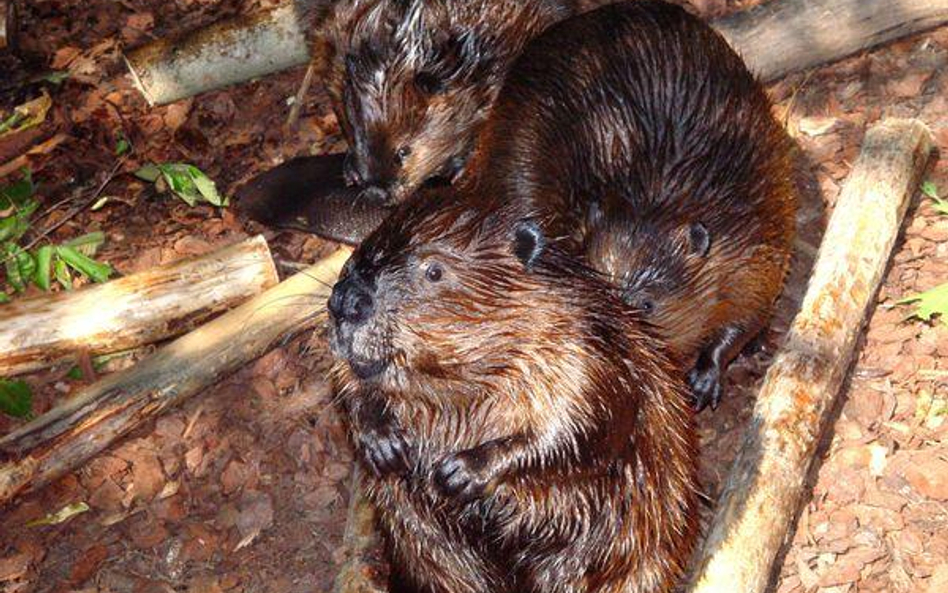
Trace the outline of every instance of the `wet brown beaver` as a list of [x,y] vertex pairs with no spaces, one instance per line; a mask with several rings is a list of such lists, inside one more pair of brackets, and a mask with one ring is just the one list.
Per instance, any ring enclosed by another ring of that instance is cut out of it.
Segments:
[[613,295],[604,279],[544,237],[539,225],[501,197],[460,196],[445,189],[434,196],[416,196],[404,204],[361,244],[345,267],[329,301],[332,350],[342,362],[333,370],[336,395],[347,413],[352,441],[371,472],[366,493],[377,508],[398,576],[394,587],[429,593],[491,593],[668,592],[681,573],[696,537],[696,446],[683,384],[639,314]]
[[490,112],[507,71],[525,43],[551,24],[576,12],[576,0],[341,0],[332,7],[320,52],[329,57],[328,90],[349,147],[345,173],[350,185],[365,187],[379,202],[399,202],[432,177],[454,178],[463,168],[478,129]]
[[630,302],[652,310],[650,315],[684,361],[696,362],[689,377],[699,408],[720,399],[722,370],[766,323],[789,266],[794,232],[795,198],[791,178],[791,142],[771,113],[769,99],[741,60],[714,30],[680,8],[660,2],[644,0],[610,5],[555,25],[528,45],[511,70],[492,115],[479,138],[470,173],[458,183],[502,195],[543,213],[544,230],[552,236],[572,237],[584,248],[589,265],[612,276]]

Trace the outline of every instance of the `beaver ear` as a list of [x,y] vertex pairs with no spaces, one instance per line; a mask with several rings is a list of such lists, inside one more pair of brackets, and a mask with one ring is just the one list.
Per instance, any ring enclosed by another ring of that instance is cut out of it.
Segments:
[[690,225],[689,232],[689,240],[691,245],[692,253],[701,257],[707,256],[711,246],[711,236],[709,231],[705,225],[699,222],[695,222]]
[[535,221],[524,221],[519,223],[515,231],[513,250],[515,254],[529,271],[530,269],[542,253],[546,244],[545,236],[539,226]]

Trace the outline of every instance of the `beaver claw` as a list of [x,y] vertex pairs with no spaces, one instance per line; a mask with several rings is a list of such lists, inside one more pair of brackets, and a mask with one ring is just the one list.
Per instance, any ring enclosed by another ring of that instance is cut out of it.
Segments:
[[485,475],[486,463],[485,455],[475,449],[471,449],[447,456],[436,465],[434,475],[434,484],[441,494],[463,504],[484,496],[487,492],[490,482],[490,477]]
[[709,406],[715,411],[721,400],[723,392],[720,369],[714,365],[705,367],[697,366],[691,370],[687,377],[692,393],[692,405],[697,413]]
[[376,477],[380,478],[392,475],[406,475],[412,467],[410,449],[401,432],[391,423],[381,422],[373,426],[364,428],[357,437],[358,448],[365,463]]

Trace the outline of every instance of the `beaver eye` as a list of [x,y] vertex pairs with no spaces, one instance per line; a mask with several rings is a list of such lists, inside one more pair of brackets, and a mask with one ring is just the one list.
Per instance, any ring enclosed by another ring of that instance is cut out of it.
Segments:
[[443,270],[440,264],[436,263],[431,263],[427,268],[425,274],[427,280],[433,283],[438,282],[442,279],[443,275]]
[[407,146],[403,146],[396,150],[395,159],[398,165],[404,164],[404,162],[412,152],[411,147]]
[[653,299],[637,294],[632,294],[626,293],[622,295],[622,300],[628,305],[639,310],[647,315],[653,313],[655,309],[655,302]]

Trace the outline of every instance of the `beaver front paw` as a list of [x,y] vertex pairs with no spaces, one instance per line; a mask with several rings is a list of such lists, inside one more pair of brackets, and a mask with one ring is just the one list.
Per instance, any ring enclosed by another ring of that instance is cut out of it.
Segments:
[[363,460],[376,477],[380,478],[393,475],[403,475],[408,474],[412,466],[411,449],[401,432],[393,423],[380,423],[373,426],[364,428],[357,436],[357,444]]
[[723,394],[723,388],[721,384],[721,375],[720,368],[715,364],[703,365],[700,362],[691,370],[687,377],[692,393],[692,403],[695,411],[699,412],[710,405],[712,409],[717,409]]
[[487,493],[492,478],[487,471],[487,459],[484,453],[475,449],[471,449],[447,456],[436,465],[434,475],[434,484],[443,496],[451,498],[457,502],[463,504],[482,497]]

